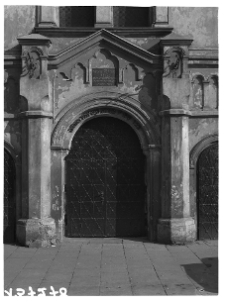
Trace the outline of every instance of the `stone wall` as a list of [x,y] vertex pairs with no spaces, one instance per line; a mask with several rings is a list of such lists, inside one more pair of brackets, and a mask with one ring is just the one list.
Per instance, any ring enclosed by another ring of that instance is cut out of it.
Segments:
[[35,6],[11,5],[6,5],[4,8],[4,44],[5,50],[10,49],[14,47],[19,44],[18,43],[17,38],[26,35],[30,33],[35,25]]
[[218,8],[214,7],[169,7],[169,22],[170,26],[174,27],[174,32],[181,35],[190,35],[193,39],[192,47],[199,48],[214,48],[218,47]]

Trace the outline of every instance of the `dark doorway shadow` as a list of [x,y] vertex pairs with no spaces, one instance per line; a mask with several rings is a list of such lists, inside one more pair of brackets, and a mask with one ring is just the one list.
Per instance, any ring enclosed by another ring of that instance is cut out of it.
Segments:
[[201,260],[203,264],[192,264],[182,265],[184,268],[188,276],[199,284],[202,288],[205,291],[213,293],[218,293],[218,258],[204,258]]

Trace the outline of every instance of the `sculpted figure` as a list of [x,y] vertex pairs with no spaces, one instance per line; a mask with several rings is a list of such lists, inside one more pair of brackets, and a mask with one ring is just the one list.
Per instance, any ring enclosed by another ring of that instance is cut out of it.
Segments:
[[182,53],[180,49],[173,49],[168,52],[169,57],[166,62],[166,66],[163,75],[163,77],[167,77],[168,76],[172,78],[181,78],[182,74]]

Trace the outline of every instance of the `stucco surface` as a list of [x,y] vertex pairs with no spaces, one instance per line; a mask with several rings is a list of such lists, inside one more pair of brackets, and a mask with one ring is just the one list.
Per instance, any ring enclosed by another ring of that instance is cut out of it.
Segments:
[[189,150],[191,151],[194,146],[203,139],[211,135],[217,134],[218,132],[218,119],[216,118],[198,118],[200,119],[195,118],[189,120]]
[[18,43],[17,38],[29,34],[35,25],[35,6],[23,5],[8,5],[4,6],[4,44],[5,50],[9,49],[17,45]]
[[191,47],[218,47],[218,8],[214,7],[170,7],[169,12],[169,20],[170,26],[174,27],[174,33],[182,35],[190,35],[194,40]]

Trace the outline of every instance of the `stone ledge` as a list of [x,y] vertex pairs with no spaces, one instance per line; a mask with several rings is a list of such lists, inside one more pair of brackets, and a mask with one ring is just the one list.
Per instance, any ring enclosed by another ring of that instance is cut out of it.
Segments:
[[162,116],[187,116],[194,117],[211,116],[218,116],[219,114],[218,110],[210,110],[196,111],[181,109],[171,109],[167,110],[164,110],[159,112],[159,115]]
[[53,114],[49,112],[43,111],[24,111],[26,112],[22,112],[16,116],[19,118],[27,118],[32,117],[30,118],[39,117],[53,118]]

